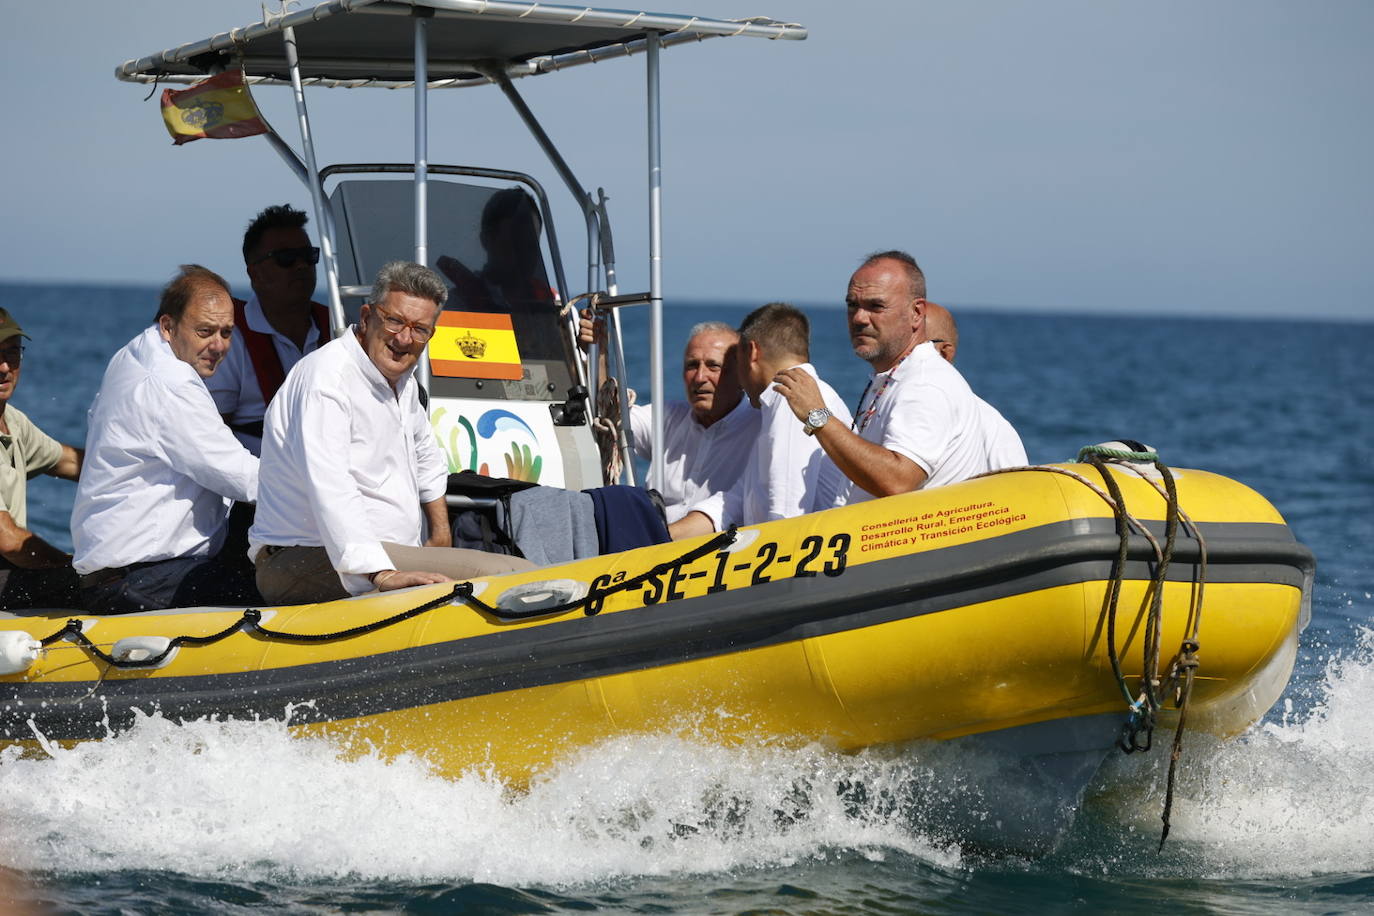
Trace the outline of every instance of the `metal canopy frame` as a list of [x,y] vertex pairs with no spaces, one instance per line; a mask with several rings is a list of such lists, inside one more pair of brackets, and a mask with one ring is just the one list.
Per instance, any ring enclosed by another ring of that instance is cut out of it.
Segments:
[[[593,202],[511,81],[617,56],[645,55],[650,290],[639,299],[649,303],[653,442],[664,442],[662,315],[662,186],[660,56],[662,47],[714,37],[739,36],[799,40],[808,35],[801,25],[765,19],[723,20],[684,15],[552,5],[528,0],[332,0],[289,13],[289,0],[282,0],[282,9],[254,24],[127,62],[116,68],[117,79],[143,83],[191,83],[228,68],[241,67],[249,84],[292,86],[304,160],[275,134],[268,134],[273,147],[310,188],[325,263],[333,327],[340,332],[344,321],[332,216],[326,204],[304,96],[304,86],[411,89],[414,95],[415,261],[427,264],[428,90],[494,84],[500,87],[582,209],[588,233],[588,291],[596,290],[604,272],[607,293],[616,295],[614,258],[603,190]],[[648,485],[663,488],[662,449],[654,449]],[[611,313],[620,365],[622,404],[627,405],[618,318]],[[428,360],[420,360],[420,383],[429,385]],[[303,46],[296,31],[309,36]]]

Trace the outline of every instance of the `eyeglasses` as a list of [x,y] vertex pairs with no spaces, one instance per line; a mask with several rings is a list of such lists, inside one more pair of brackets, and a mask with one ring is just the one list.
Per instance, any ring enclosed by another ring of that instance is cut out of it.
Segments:
[[389,334],[396,336],[406,329],[410,330],[412,339],[419,343],[426,343],[434,332],[434,328],[430,326],[406,322],[395,316],[389,314],[379,306],[373,304],[372,309],[380,318],[383,328]]
[[0,361],[11,366],[19,365],[22,361],[24,350],[23,346],[16,346],[0,349]]
[[258,264],[271,259],[280,267],[284,269],[293,266],[297,261],[304,260],[313,265],[318,264],[320,256],[320,248],[312,246],[305,247],[283,248],[270,251],[255,260],[252,264]]

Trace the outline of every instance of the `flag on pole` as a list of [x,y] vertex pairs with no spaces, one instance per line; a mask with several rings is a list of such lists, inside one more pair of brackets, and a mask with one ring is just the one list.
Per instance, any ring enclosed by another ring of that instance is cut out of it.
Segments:
[[488,379],[519,380],[523,374],[520,356],[510,315],[454,311],[442,311],[435,332],[429,344],[431,371],[435,376]]
[[257,108],[246,85],[242,68],[222,72],[182,90],[165,90],[161,97],[161,109],[166,126],[176,145],[206,137],[220,139],[245,137],[268,132],[269,128]]

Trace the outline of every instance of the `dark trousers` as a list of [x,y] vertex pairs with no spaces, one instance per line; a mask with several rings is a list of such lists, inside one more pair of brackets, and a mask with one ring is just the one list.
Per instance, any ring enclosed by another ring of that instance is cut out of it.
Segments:
[[79,607],[78,577],[70,567],[45,569],[28,569],[16,566],[0,558],[0,610],[31,608],[71,609]]
[[86,608],[94,614],[116,614],[158,609],[203,606],[238,605],[259,605],[263,603],[250,571],[243,563],[225,562],[218,557],[188,557],[137,564],[118,570],[108,570],[82,577],[81,597]]

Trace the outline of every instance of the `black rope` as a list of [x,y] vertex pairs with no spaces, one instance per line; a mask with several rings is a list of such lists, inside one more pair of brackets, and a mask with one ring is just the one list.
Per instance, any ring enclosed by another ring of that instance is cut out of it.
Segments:
[[523,611],[506,609],[489,605],[472,595],[472,583],[460,583],[459,590],[465,589],[462,600],[479,610],[504,620],[519,620],[539,616],[557,614],[582,607],[589,617],[599,612],[602,603],[606,597],[641,585],[649,579],[672,571],[733,543],[737,536],[737,526],[731,525],[728,529],[677,558],[659,564],[640,574],[608,587],[590,588],[586,596],[551,607]]
[[155,656],[137,660],[115,658],[84,635],[82,619],[70,618],[62,628],[39,641],[45,647],[65,638],[80,646],[101,662],[118,669],[145,669],[159,666],[180,646],[205,646],[221,641],[239,632],[247,632],[270,640],[299,643],[316,643],[361,636],[384,629],[459,600],[478,610],[506,620],[516,620],[561,613],[581,607],[589,617],[598,613],[606,596],[640,585],[651,577],[670,572],[734,542],[737,536],[737,527],[732,525],[728,530],[676,558],[659,564],[641,574],[610,587],[590,589],[586,596],[556,606],[527,611],[513,611],[491,606],[473,596],[473,584],[469,581],[459,582],[447,593],[424,603],[379,620],[338,631],[314,634],[290,633],[261,626],[262,610],[246,608],[239,618],[219,632],[205,636],[181,635],[171,638],[166,648]]
[[[1168,681],[1171,689],[1182,679],[1182,685],[1176,696],[1178,720],[1172,744],[1166,780],[1165,802],[1162,814],[1162,828],[1159,846],[1161,851],[1170,832],[1177,766],[1180,759],[1189,703],[1199,663],[1197,653],[1200,647],[1197,636],[1200,625],[1202,589],[1205,584],[1205,566],[1203,580],[1198,583],[1195,604],[1190,602],[1188,628],[1177,655],[1171,664]],[[1175,479],[1167,467],[1156,459],[1155,465],[1161,474],[1168,496],[1167,539],[1163,565],[1171,558],[1179,517],[1179,506]],[[1200,556],[1205,564],[1205,548],[1200,547]],[[1159,577],[1162,591],[1163,574]]]
[[1165,541],[1150,582],[1149,605],[1143,637],[1141,692],[1139,699],[1132,700],[1121,670],[1115,643],[1117,605],[1128,540],[1125,505],[1120,487],[1108,470],[1103,455],[1086,450],[1079,457],[1099,470],[1116,505],[1115,514],[1121,542],[1103,605],[1107,618],[1107,650],[1114,674],[1131,708],[1117,745],[1125,752],[1149,751],[1163,695],[1176,690],[1176,701],[1179,714],[1170,752],[1159,849],[1163,848],[1170,831],[1173,802],[1187,713],[1199,661],[1197,656],[1206,556],[1200,533],[1193,529],[1200,546],[1201,577],[1190,603],[1185,636],[1163,685],[1158,678],[1162,633],[1164,589],[1177,538],[1181,514],[1175,478],[1157,456],[1140,455],[1151,460],[1163,481],[1166,497]]
[[[1117,617],[1119,601],[1128,553],[1130,532],[1124,497],[1120,487],[1101,456],[1089,452],[1081,457],[1098,470],[1114,503],[1114,514],[1119,542],[1104,600],[1104,611],[1107,617],[1107,651],[1113,674],[1129,708],[1129,712],[1117,744],[1124,753],[1145,752],[1152,748],[1153,731],[1156,723],[1156,708],[1149,700],[1149,695],[1137,700],[1132,696],[1122,669],[1116,642]],[[1150,671],[1146,669],[1145,678],[1150,679]]]

